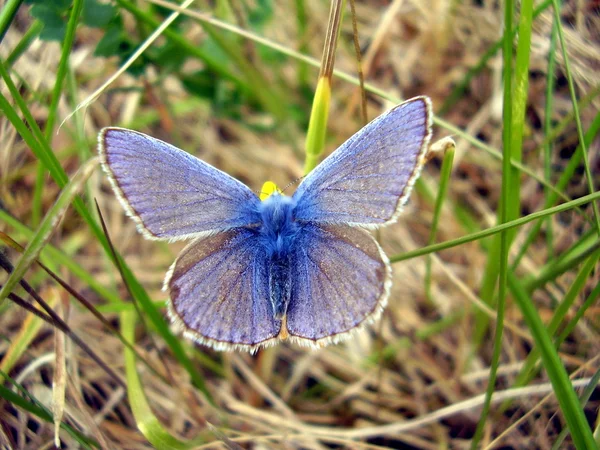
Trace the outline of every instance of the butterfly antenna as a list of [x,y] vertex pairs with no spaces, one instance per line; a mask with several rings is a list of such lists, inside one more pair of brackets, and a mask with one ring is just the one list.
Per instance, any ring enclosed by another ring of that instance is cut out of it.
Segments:
[[295,179],[290,182],[284,187],[282,188],[282,192],[284,192],[288,189],[293,185],[299,184],[306,176],[306,174]]

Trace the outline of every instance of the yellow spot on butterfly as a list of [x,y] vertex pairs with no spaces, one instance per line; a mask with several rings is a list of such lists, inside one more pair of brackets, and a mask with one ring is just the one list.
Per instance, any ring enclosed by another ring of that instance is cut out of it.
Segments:
[[277,192],[281,194],[282,192],[277,186],[276,184],[270,181],[266,181],[263,185],[261,190],[260,193],[259,197],[261,201],[265,201],[268,198],[274,193]]

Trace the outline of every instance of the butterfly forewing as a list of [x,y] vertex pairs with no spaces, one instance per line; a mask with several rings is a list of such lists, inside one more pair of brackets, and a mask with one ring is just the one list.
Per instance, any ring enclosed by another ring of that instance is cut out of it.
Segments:
[[258,197],[247,187],[230,176],[187,153],[171,145],[138,132],[117,128],[106,128],[99,135],[99,148],[102,164],[122,204],[146,237],[158,239],[183,239],[235,227],[251,225],[260,221],[257,211]]
[[401,104],[372,121],[348,140],[310,173],[299,186],[294,196],[297,201],[295,216],[298,220],[325,223],[344,223],[369,227],[374,227],[394,221],[408,198],[412,185],[420,172],[430,138],[431,108],[428,98],[418,97]]
[[209,237],[197,239],[185,248],[174,263],[165,281],[165,287],[170,293],[170,313],[175,322],[182,326],[187,335],[199,342],[220,349],[238,348],[248,350],[252,350],[267,343],[279,334],[282,322],[274,317],[268,294],[268,279],[264,251],[254,231],[241,228],[220,233]]
[[287,329],[292,338],[305,345],[316,345],[342,339],[350,332],[378,317],[386,303],[391,281],[391,272],[387,259],[372,236],[364,230],[347,226],[306,224],[294,244],[292,275],[292,294],[287,313]]

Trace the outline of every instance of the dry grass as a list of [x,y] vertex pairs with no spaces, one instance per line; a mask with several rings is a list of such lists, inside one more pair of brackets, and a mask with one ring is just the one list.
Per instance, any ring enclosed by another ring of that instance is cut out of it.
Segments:
[[[206,430],[206,420],[245,448],[467,448],[478,421],[492,349],[492,335],[479,350],[472,347],[471,334],[481,278],[487,255],[477,242],[447,250],[434,258],[431,303],[424,296],[424,258],[394,264],[394,290],[382,321],[350,342],[314,351],[283,345],[253,355],[215,352],[199,346],[193,350],[215,362],[215,368],[199,362],[219,409],[209,406],[159,338],[151,341],[141,325],[135,338],[152,365],[169,371],[177,382],[166,384],[140,364],[139,369],[152,410],[169,431],[185,440]],[[487,1],[453,7],[448,0],[372,2],[357,5],[362,45],[370,44],[364,56],[368,80],[389,93],[406,98],[419,94],[430,95],[434,105],[441,105],[453,87],[502,34],[497,2]],[[152,87],[133,92],[114,90],[104,93],[85,113],[85,132],[92,152],[95,135],[102,126],[125,125],[145,114],[159,111],[159,118],[140,130],[176,144],[257,189],[268,178],[283,186],[301,176],[303,133],[297,128],[293,142],[283,143],[276,133],[258,133],[231,119],[213,117],[207,104],[193,103],[175,76],[153,85],[156,75],[149,71],[146,77]],[[68,343],[65,355],[69,374],[64,417],[108,448],[138,449],[150,447],[133,418],[125,393],[87,355]],[[522,391],[515,391],[512,406],[501,414],[495,401],[482,444],[498,448],[550,448],[563,424],[548,381],[543,373]],[[125,215],[100,172],[91,183],[115,245],[154,300],[165,299],[161,289],[164,273],[184,244],[163,245],[143,240]],[[457,137],[458,150],[449,192],[450,200],[469,210],[484,228],[494,224],[500,189],[500,163]],[[498,54],[444,119],[496,148],[501,148],[501,62]],[[35,181],[35,159],[7,121],[0,117],[0,189],[3,208],[28,225]],[[575,21],[566,33],[581,98],[597,86],[600,49],[598,15],[585,2],[568,2],[563,15]],[[551,16],[548,11],[537,20],[534,32],[524,162],[541,174],[545,77]],[[122,344],[86,311],[71,302],[51,282],[31,270],[30,277],[44,297],[69,308],[69,325],[117,372],[124,373]],[[10,374],[49,408],[57,348],[52,329],[44,324]],[[115,284],[125,299],[127,292],[74,211],[51,243],[67,253],[105,285]],[[432,217],[432,203],[417,192],[398,223],[381,233],[381,241],[389,255],[425,246]],[[560,351],[565,365],[578,378],[590,377],[599,367],[598,306],[592,308]],[[92,56],[98,32],[81,28],[71,60],[78,82],[78,102],[84,99],[117,69],[114,62]],[[0,408],[0,442],[20,442],[20,448],[52,448],[53,426],[5,403]],[[499,397],[511,385],[533,343],[517,309],[509,302],[498,388]],[[14,68],[34,91],[51,91],[60,49],[57,44],[36,41]],[[328,148],[332,150],[360,127],[357,89],[342,81],[335,81]],[[274,25],[265,29],[266,36],[291,48],[297,48],[294,16],[286,2],[277,2]],[[309,53],[319,58],[328,10],[324,2],[309,1]],[[579,214],[569,213],[553,218],[558,253],[576,241],[583,225]],[[23,328],[27,314],[15,307],[2,309],[0,357]],[[72,174],[79,163],[69,122],[53,139],[52,145],[66,170]],[[533,296],[543,319],[548,319],[554,307],[552,299],[566,292],[575,274],[570,272]],[[574,124],[569,124],[556,140],[554,166],[560,168],[578,143]],[[335,67],[350,73],[355,72],[350,23],[346,20]],[[447,240],[466,234],[452,207],[444,209],[438,240]],[[524,178],[522,192],[523,213],[539,209],[544,201],[538,182]],[[530,249],[521,268],[533,274],[549,259],[541,240]],[[554,119],[558,122],[571,112],[569,94],[560,77],[555,97]],[[18,43],[28,18],[22,13],[0,47],[3,56]],[[433,160],[423,173],[424,184],[436,192],[439,161]],[[567,194],[574,197],[587,193],[582,174],[570,184]],[[57,196],[57,185],[48,181],[42,195],[45,210]],[[89,299],[97,297],[64,269],[60,274]],[[600,148],[597,140],[589,151],[593,169],[600,174]],[[37,120],[43,124],[48,110],[43,101],[30,103]],[[140,86],[140,81],[123,74],[110,88]],[[269,124],[269,118],[246,108],[244,121]],[[598,109],[598,98],[581,114],[586,129]],[[281,73],[265,73],[295,83],[295,67],[293,62]],[[368,99],[372,118],[387,106],[374,97]],[[58,105],[61,120],[74,109],[67,97]],[[205,36],[196,24],[185,33],[193,43]],[[449,325],[423,338],[422,333],[447,318]],[[588,405],[591,421],[599,404],[597,394]],[[225,447],[208,431],[206,437],[217,442],[201,448]],[[397,350],[377,358],[378,350],[389,346]],[[66,433],[62,433],[63,445],[77,448]],[[434,140],[447,134],[438,127]],[[173,111],[187,104],[187,110],[174,115]],[[526,226],[516,238],[519,243],[527,231]],[[597,270],[589,285],[599,282]],[[117,314],[105,314],[117,324]],[[11,236],[15,231],[2,225]]]

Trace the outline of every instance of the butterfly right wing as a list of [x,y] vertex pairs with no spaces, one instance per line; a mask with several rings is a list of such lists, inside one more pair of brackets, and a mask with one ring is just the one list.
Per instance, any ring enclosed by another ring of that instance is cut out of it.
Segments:
[[175,240],[195,237],[242,226],[249,226],[260,222],[258,211],[259,199],[249,188],[234,178],[191,155],[171,145],[141,133],[121,128],[104,128],[99,135],[99,152],[103,169],[107,174],[118,198],[127,212],[137,224],[140,231],[146,238]]
[[189,244],[180,254],[169,271],[165,280],[164,289],[170,292],[169,313],[174,322],[182,328],[186,336],[202,344],[221,350],[236,349],[254,351],[263,346],[275,343],[281,328],[281,320],[275,320],[268,293],[268,279],[265,250],[259,241],[258,234],[254,230],[239,228],[196,240]]
[[338,342],[348,337],[352,331],[358,330],[379,317],[387,301],[391,284],[391,269],[387,258],[373,237],[365,230],[344,225],[318,224],[309,223],[304,226],[294,243],[292,257],[292,291],[287,313],[287,331],[291,339],[301,345],[316,347],[332,342]]
[[403,206],[408,199],[413,185],[423,166],[431,134],[432,115],[430,100],[426,97],[416,97],[401,104],[373,120],[349,139],[306,176],[294,194],[297,203],[294,213],[295,219],[304,222],[350,224],[367,228],[374,228],[395,222]]

